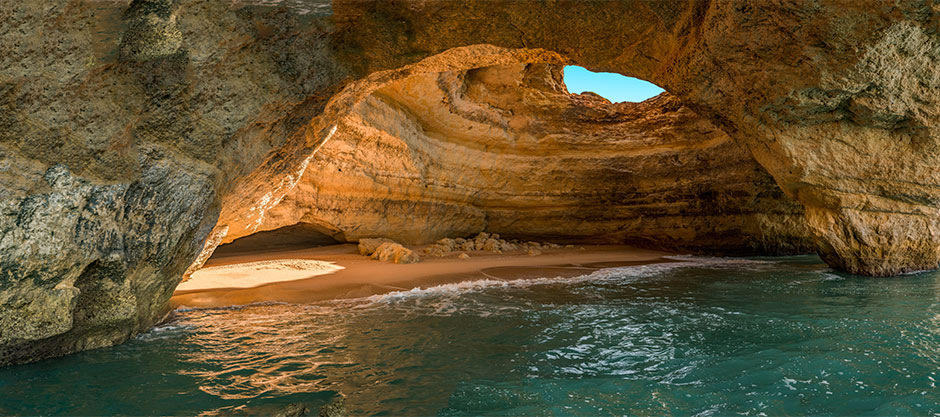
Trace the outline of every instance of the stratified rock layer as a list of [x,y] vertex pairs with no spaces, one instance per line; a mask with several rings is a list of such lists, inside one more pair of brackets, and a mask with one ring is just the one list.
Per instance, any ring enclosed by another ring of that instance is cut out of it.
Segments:
[[518,64],[415,76],[388,85],[359,103],[338,125],[338,130],[316,155],[295,189],[267,214],[259,230],[275,229],[300,222],[333,231],[335,237],[355,241],[363,237],[382,236],[410,244],[429,243],[445,237],[474,235],[482,231],[496,232],[509,238],[600,243],[622,243],[714,253],[804,253],[813,250],[801,207],[783,194],[765,171],[724,133],[666,93],[642,103],[612,103],[594,94],[570,95],[564,87],[560,65]]

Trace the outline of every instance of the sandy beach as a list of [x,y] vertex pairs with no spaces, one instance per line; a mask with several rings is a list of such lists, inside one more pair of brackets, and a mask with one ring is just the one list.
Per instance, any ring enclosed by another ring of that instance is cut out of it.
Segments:
[[442,258],[424,256],[420,263],[400,265],[373,260],[359,254],[354,243],[313,248],[288,249],[284,248],[232,251],[214,257],[188,281],[183,283],[171,299],[173,307],[216,307],[264,302],[304,303],[332,299],[355,298],[385,293],[486,278],[507,280],[544,277],[566,277],[583,275],[604,268],[661,262],[669,253],[616,245],[593,246],[589,245],[544,250],[540,256],[530,256],[521,251],[500,254],[483,251],[468,252],[470,259],[457,258],[458,252]]

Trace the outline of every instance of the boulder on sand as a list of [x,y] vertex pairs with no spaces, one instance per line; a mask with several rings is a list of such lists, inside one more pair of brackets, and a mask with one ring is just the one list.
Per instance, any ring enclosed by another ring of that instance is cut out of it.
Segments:
[[371,257],[373,259],[400,264],[408,264],[420,262],[419,256],[412,251],[398,243],[392,242],[385,242],[377,247]]
[[373,254],[379,246],[385,243],[396,243],[390,239],[382,238],[364,238],[359,240],[358,249],[360,254],[364,256],[369,256]]

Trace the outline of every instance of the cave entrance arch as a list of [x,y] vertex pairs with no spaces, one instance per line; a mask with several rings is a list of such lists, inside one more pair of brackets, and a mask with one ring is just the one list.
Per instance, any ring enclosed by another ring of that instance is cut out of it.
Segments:
[[[467,236],[486,231],[513,238],[573,243],[631,244],[663,249],[726,254],[773,254],[804,253],[812,249],[800,206],[786,197],[759,164],[720,129],[666,92],[638,103],[613,103],[593,93],[570,94],[563,79],[564,58],[548,51],[508,50],[481,45],[448,51],[407,68],[377,74],[350,85],[336,96],[311,130],[326,136],[302,162],[302,171],[289,177],[293,183],[281,196],[266,195],[241,213],[224,213],[217,230],[226,230],[222,244],[254,233],[314,223],[341,242],[383,236],[408,244],[426,244],[441,238]],[[467,64],[467,56],[476,57],[476,64]]]

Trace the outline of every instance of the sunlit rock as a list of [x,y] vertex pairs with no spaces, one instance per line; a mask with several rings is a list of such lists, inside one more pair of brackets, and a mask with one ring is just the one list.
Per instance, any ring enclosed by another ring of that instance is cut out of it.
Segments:
[[[813,249],[801,207],[781,192],[771,177],[724,133],[667,94],[639,103],[611,103],[595,94],[569,95],[561,78],[561,66],[520,64],[409,77],[382,88],[356,106],[342,121],[333,137],[317,154],[298,184],[278,205],[268,210],[259,230],[275,229],[300,222],[320,225],[350,240],[381,235],[406,244],[426,244],[446,237],[474,235],[487,230],[512,238],[600,243],[631,243],[663,248],[712,253],[803,253]],[[483,236],[460,250],[502,250]]]
[[398,243],[392,242],[384,242],[377,247],[371,256],[372,259],[399,264],[408,264],[420,262],[420,257],[411,250]]

